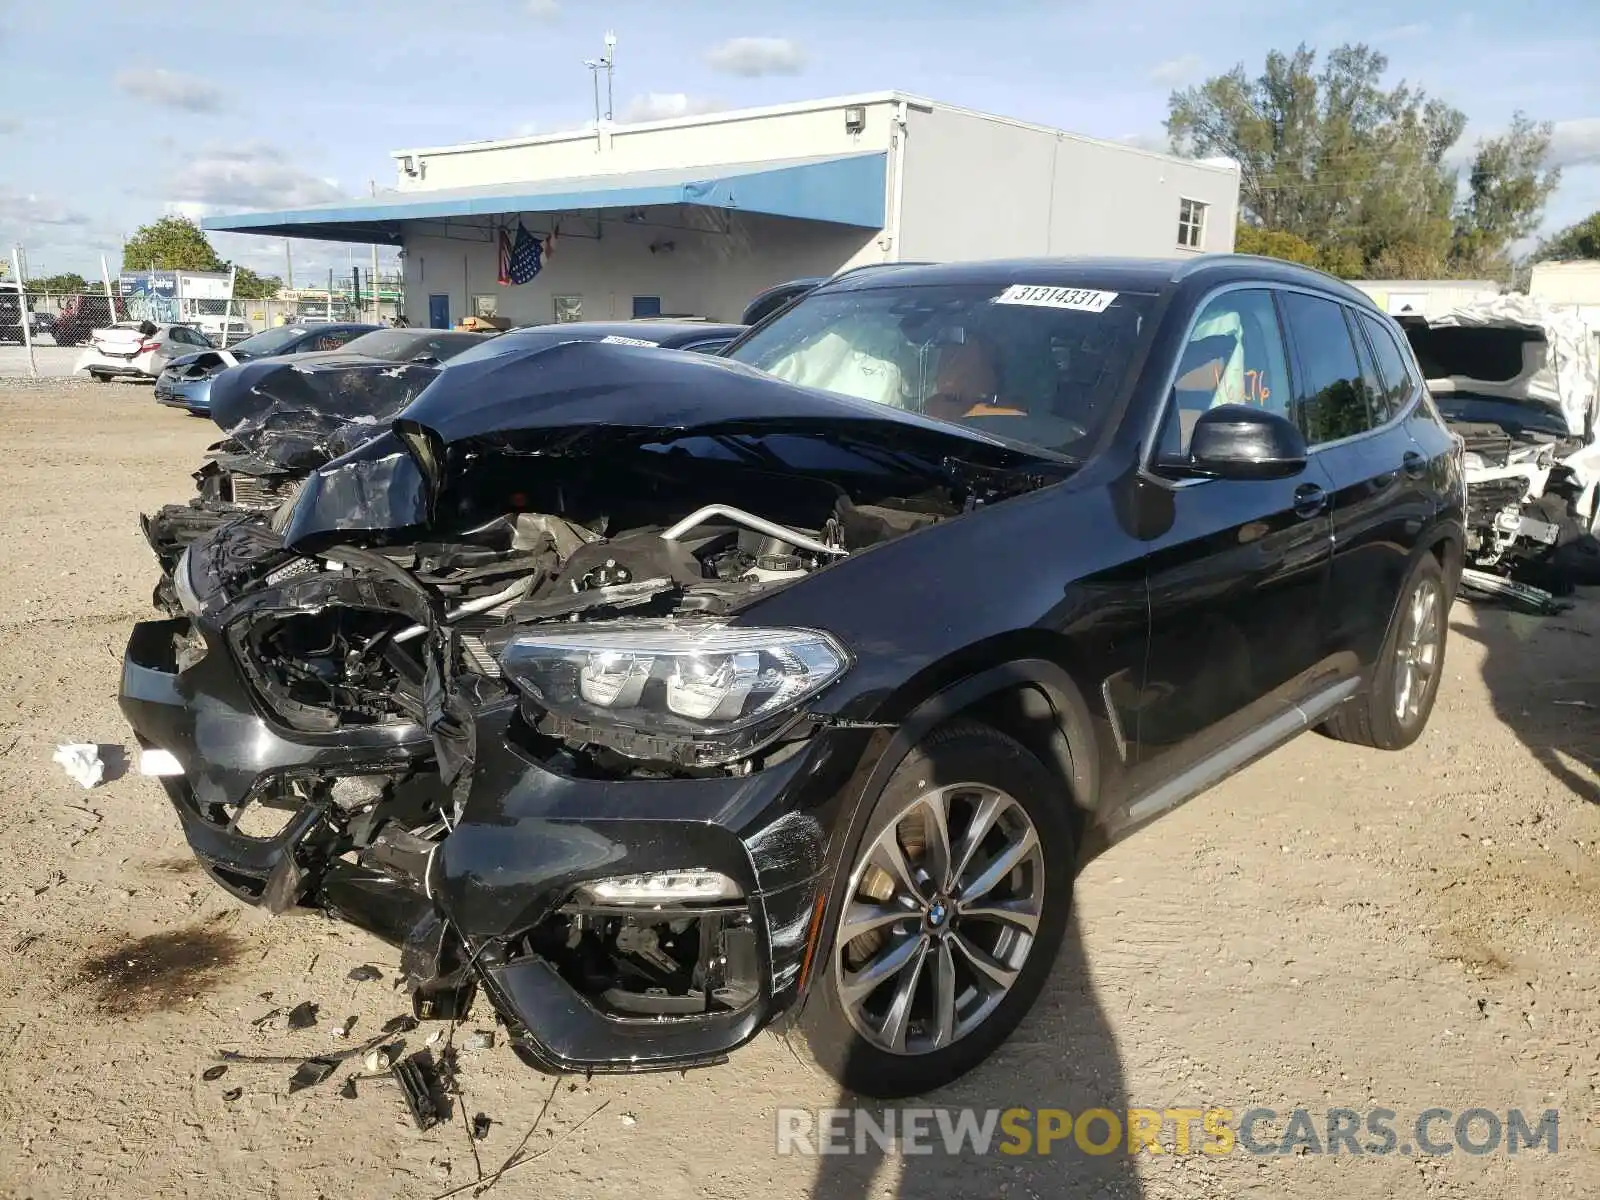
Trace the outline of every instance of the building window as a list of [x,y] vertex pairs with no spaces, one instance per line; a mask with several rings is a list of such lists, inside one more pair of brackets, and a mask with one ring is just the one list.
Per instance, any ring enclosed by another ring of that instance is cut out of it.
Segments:
[[1180,202],[1180,209],[1178,233],[1178,244],[1181,248],[1198,249],[1203,247],[1205,219],[1207,204],[1183,198]]
[[582,320],[582,297],[575,295],[553,296],[554,312],[554,320],[558,323],[578,322]]
[[479,294],[472,297],[473,315],[482,318],[495,318],[498,314],[498,294]]

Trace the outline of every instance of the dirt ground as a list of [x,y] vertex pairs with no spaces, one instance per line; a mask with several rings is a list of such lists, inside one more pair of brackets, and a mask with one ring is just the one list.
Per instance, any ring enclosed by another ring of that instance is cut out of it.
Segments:
[[[0,546],[0,794],[5,797],[0,927],[0,1193],[7,1197],[437,1197],[500,1165],[529,1131],[541,1156],[503,1178],[490,1196],[821,1197],[1104,1195],[1162,1197],[1592,1196],[1600,1193],[1600,779],[1593,768],[1600,749],[1600,604],[1587,600],[1554,619],[1456,606],[1444,684],[1428,735],[1409,752],[1385,756],[1308,736],[1101,857],[1080,879],[1075,927],[1040,1006],[994,1060],[926,1105],[1065,1107],[1393,1108],[1403,1122],[1426,1108],[1560,1111],[1559,1153],[1306,1155],[808,1158],[775,1153],[775,1110],[841,1102],[778,1041],[765,1035],[723,1067],[681,1075],[552,1080],[521,1067],[504,1046],[461,1053],[464,1111],[494,1120],[476,1148],[460,1118],[419,1134],[392,1087],[364,1083],[353,1100],[338,1094],[348,1066],[326,1084],[289,1094],[290,1065],[235,1063],[216,1081],[201,1079],[220,1048],[297,1058],[359,1041],[406,1007],[390,988],[397,956],[376,941],[319,917],[271,919],[234,903],[196,871],[158,785],[131,773],[84,792],[50,760],[59,741],[132,745],[114,702],[127,626],[148,614],[155,569],[135,514],[190,491],[189,475],[214,427],[153,405],[147,387],[54,383],[0,385]],[[307,999],[321,1006],[318,1025],[298,1032],[256,1018]],[[350,983],[345,973],[366,962],[386,969],[383,981]],[[333,1025],[355,1015],[352,1038],[336,1038]]]

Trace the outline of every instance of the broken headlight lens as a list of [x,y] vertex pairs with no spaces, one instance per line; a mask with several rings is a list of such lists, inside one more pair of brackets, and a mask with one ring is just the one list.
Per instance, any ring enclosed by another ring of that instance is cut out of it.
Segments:
[[811,697],[842,674],[850,660],[831,636],[814,630],[740,627],[718,624],[616,622],[572,632],[529,633],[513,637],[500,658],[507,677],[536,702],[556,714],[588,724],[618,727],[650,736],[724,735],[766,724]]
[[174,592],[183,611],[191,617],[199,615],[204,607],[196,589],[192,576],[193,562],[192,546],[184,548],[175,565],[172,576]]

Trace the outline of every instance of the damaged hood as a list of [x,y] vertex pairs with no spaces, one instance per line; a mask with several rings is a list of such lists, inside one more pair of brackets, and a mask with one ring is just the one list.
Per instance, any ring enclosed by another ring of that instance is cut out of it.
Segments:
[[249,455],[289,471],[315,468],[378,434],[438,376],[440,367],[327,352],[327,357],[300,356],[262,359],[242,364],[217,376],[210,389],[210,415],[215,423]]
[[953,464],[984,471],[1011,472],[1036,468],[1058,474],[1076,464],[1072,459],[885,405],[790,384],[737,362],[667,350],[594,342],[573,342],[530,353],[475,354],[450,365],[394,422],[392,430],[311,473],[294,504],[279,517],[285,540],[292,548],[312,552],[336,541],[386,541],[431,525],[438,498],[450,489],[459,462],[501,450],[522,455],[589,457],[620,449],[690,438],[763,438],[762,451],[784,469],[805,472],[804,451],[786,460],[782,443],[829,443],[854,447],[885,467],[920,479],[926,487],[949,479]]
[[1581,320],[1573,313],[1557,310],[1527,296],[1513,293],[1469,304],[1422,323],[1407,322],[1404,326],[1433,393],[1441,396],[1466,393],[1536,406],[1560,417],[1573,437],[1588,438],[1597,427],[1600,376],[1595,340]]

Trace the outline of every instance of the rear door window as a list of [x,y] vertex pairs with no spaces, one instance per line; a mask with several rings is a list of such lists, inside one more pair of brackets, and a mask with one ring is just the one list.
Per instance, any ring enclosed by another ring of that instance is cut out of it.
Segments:
[[1414,373],[1408,362],[1408,356],[1401,347],[1398,334],[1386,323],[1363,312],[1358,317],[1373,351],[1382,378],[1387,406],[1391,413],[1397,413],[1404,407],[1416,385]]
[[1294,349],[1297,369],[1291,415],[1311,446],[1323,444],[1364,432],[1373,426],[1368,389],[1344,313],[1344,306],[1334,301],[1296,292],[1282,292],[1280,298],[1285,320]]

